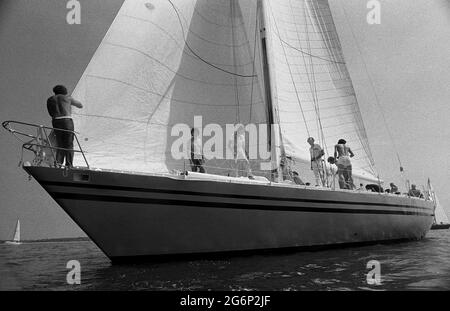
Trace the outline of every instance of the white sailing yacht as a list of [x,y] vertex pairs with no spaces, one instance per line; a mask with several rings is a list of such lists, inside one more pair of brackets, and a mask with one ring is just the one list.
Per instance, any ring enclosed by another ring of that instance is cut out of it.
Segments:
[[13,240],[9,241],[7,241],[4,243],[11,245],[19,245],[23,243],[21,243],[20,232],[20,220],[17,220],[17,221],[14,234]]
[[[355,183],[380,183],[356,97],[327,0],[125,0],[123,5],[80,80],[73,95],[84,103],[85,108],[74,115],[75,127],[83,149],[76,157],[76,167],[72,169],[55,168],[40,161],[26,163],[24,167],[113,262],[149,257],[316,247],[417,239],[423,238],[430,229],[434,216],[434,203],[430,200],[404,196],[337,189],[333,187],[312,187],[297,185],[272,176],[271,168],[280,176],[280,162],[284,162],[304,180],[313,180],[307,138],[313,135],[324,148],[327,156],[333,155],[334,143],[344,137],[356,155],[352,160]],[[180,137],[173,127],[182,124],[193,128],[200,116],[205,146],[214,138],[216,152],[228,143],[217,134],[229,124],[268,125],[269,140],[260,144],[269,150],[270,160],[258,156],[250,161],[255,179],[233,177],[235,161],[221,158],[220,153],[206,158],[207,174],[186,172],[190,161],[174,157],[175,146]],[[328,186],[334,184],[326,177]]]

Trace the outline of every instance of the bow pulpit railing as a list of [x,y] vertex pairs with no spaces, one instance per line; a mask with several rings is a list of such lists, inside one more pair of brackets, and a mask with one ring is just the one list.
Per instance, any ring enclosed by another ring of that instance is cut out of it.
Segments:
[[[85,154],[78,139],[76,132],[68,130],[60,129],[28,123],[16,121],[5,121],[1,124],[6,130],[15,136],[18,140],[22,142],[22,151],[20,164],[23,164],[24,150],[32,152],[35,155],[32,161],[33,166],[37,166],[60,167],[61,165],[56,162],[56,154],[58,150],[69,151],[76,153],[81,154],[86,164],[87,168],[90,168]],[[68,149],[59,147],[56,141],[56,132],[69,132],[73,134],[78,149]]]

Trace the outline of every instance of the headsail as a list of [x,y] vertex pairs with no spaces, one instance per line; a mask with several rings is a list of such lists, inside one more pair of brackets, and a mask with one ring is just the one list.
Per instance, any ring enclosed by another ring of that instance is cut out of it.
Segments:
[[[184,162],[172,158],[171,151],[172,144],[177,137],[170,136],[172,127],[180,123],[193,126],[195,116],[201,116],[204,124],[217,124],[224,129],[226,124],[266,124],[267,113],[260,81],[261,73],[257,18],[257,1],[201,0],[174,0],[168,1],[126,0],[76,88],[74,95],[84,101],[85,107],[74,119],[90,164],[95,167],[148,172],[166,172],[172,169],[183,169]],[[208,160],[208,166],[227,168],[226,162]]]
[[270,37],[269,51],[271,62],[274,100],[278,108],[278,115],[286,154],[309,165],[310,155],[306,141],[309,136],[315,137],[327,151],[327,155],[333,156],[333,147],[341,137],[345,139],[357,155],[352,161],[355,174],[367,179],[376,180],[373,159],[352,82],[346,66],[342,50],[329,5],[327,0],[277,1],[264,0]]

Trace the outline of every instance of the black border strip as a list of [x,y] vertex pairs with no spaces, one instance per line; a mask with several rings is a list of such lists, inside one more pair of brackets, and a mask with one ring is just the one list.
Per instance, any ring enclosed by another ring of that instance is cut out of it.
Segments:
[[71,200],[90,201],[109,202],[132,203],[136,204],[173,205],[195,207],[201,207],[250,210],[263,210],[286,211],[324,213],[360,214],[378,214],[401,215],[428,216],[430,217],[434,215],[426,213],[408,211],[388,210],[376,210],[356,209],[303,207],[283,206],[244,204],[229,203],[215,202],[195,201],[178,200],[168,199],[163,200],[159,199],[130,197],[102,195],[89,195],[76,193],[50,192],[49,193],[53,198],[61,200]]
[[196,196],[220,197],[225,198],[247,199],[258,200],[294,202],[308,203],[327,204],[350,205],[380,206],[406,208],[413,208],[428,211],[432,210],[429,208],[411,205],[410,205],[364,202],[343,201],[323,200],[316,200],[292,198],[284,198],[261,196],[228,194],[214,193],[198,192],[192,191],[170,190],[159,189],[139,188],[119,186],[91,184],[86,183],[84,184],[76,183],[54,182],[43,181],[40,183],[44,186],[57,186],[66,187],[85,188],[122,191],[128,191],[152,193],[172,194]]

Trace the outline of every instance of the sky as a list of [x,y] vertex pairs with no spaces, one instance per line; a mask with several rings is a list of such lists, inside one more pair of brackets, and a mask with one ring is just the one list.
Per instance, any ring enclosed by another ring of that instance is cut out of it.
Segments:
[[[401,186],[403,182],[400,177],[395,148],[399,153],[407,178],[419,185],[426,184],[426,179],[430,177],[442,203],[449,213],[450,195],[448,188],[450,164],[450,129],[448,122],[450,115],[450,53],[450,0],[381,0],[381,25],[369,25],[365,19],[368,12],[366,0],[329,0],[350,73],[352,77],[378,170],[385,181],[394,181]],[[68,25],[66,21],[66,0],[0,0],[0,120],[19,120],[38,124],[51,125],[45,105],[54,85],[61,83],[73,89],[110,25],[124,0],[81,0],[81,25]],[[20,143],[5,131],[0,130],[0,240],[12,238],[16,220],[21,219],[22,239],[38,239],[85,236],[84,234],[39,185],[28,177],[18,165],[20,158]],[[393,136],[391,141],[380,108],[384,113],[386,122]],[[380,101],[377,106],[375,93]]]

